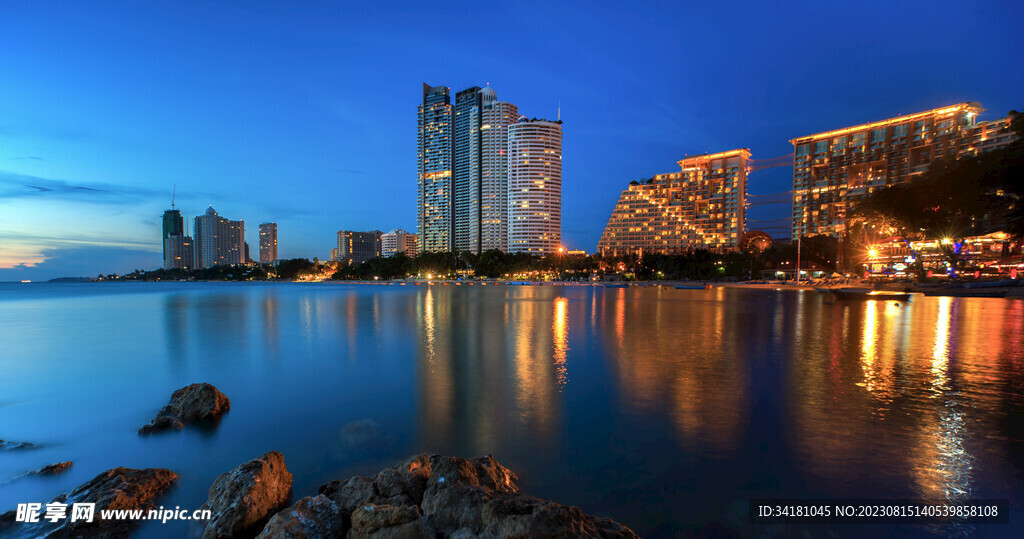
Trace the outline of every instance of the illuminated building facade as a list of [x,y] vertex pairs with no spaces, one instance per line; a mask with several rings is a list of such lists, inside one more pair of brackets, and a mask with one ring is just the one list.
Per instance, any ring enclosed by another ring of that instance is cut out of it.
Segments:
[[906,182],[925,172],[934,160],[945,157],[958,157],[1004,147],[1014,139],[1007,119],[977,123],[976,118],[984,109],[977,102],[969,102],[793,139],[794,151],[792,222],[792,238],[822,234],[839,237],[845,233],[848,212],[857,202],[876,189]]
[[201,269],[221,265],[245,264],[244,221],[231,221],[222,217],[210,206],[203,215],[195,218],[195,266]]
[[337,234],[337,247],[331,250],[331,260],[344,262],[350,265],[356,265],[381,255],[381,231],[359,232],[355,231],[339,230]]
[[172,209],[164,211],[162,221],[162,238],[164,241],[164,252],[165,268],[168,255],[166,248],[166,241],[171,235],[184,236],[183,219],[179,210],[173,208],[172,202]]
[[259,225],[259,247],[260,251],[259,255],[261,264],[269,264],[278,259],[278,251],[277,228],[276,223],[264,223]]
[[178,234],[171,235],[164,239],[164,269],[190,269],[194,268],[194,249],[193,238],[183,235]]
[[418,108],[418,233],[424,251],[449,251],[453,249],[452,191],[452,151],[453,141],[452,110],[448,88],[443,86],[433,87],[423,84],[423,102]]
[[493,89],[489,87],[481,91],[482,98],[479,194],[478,198],[479,204],[477,225],[471,233],[471,249],[478,252],[496,249],[508,252],[509,159],[508,152],[509,128],[518,119],[518,110],[515,104],[498,101]]
[[454,109],[453,128],[453,187],[452,197],[454,248],[460,250],[474,250],[471,236],[479,236],[479,202],[480,152],[481,100],[481,87],[474,86],[457,93]]
[[699,248],[717,251],[729,251],[737,248],[745,226],[746,183],[750,153],[747,148],[688,158],[678,161],[681,171],[657,175],[643,183],[634,181],[620,196],[598,243],[598,251],[603,255],[616,256],[647,253],[676,254]]
[[509,252],[524,252],[538,254],[556,253],[561,247],[561,210],[562,130],[560,121],[532,120],[521,117],[508,130],[508,168],[509,172],[508,247]]
[[399,253],[403,253],[410,257],[415,256],[418,252],[418,244],[416,235],[400,229],[381,234],[381,255],[386,257],[395,255]]

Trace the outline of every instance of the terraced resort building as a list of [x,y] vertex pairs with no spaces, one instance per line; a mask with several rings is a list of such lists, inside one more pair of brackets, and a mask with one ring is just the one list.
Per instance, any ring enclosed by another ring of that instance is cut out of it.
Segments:
[[745,228],[746,184],[750,152],[747,148],[688,158],[678,161],[681,171],[657,175],[643,182],[634,181],[621,193],[598,243],[598,251],[604,256],[620,256],[630,254],[676,254],[699,248],[722,252],[736,250]]

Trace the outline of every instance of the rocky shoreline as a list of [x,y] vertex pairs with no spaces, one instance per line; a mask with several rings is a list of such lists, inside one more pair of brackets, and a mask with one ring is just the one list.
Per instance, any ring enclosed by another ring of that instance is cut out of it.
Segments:
[[[630,538],[638,536],[624,524],[584,513],[578,508],[521,494],[516,474],[489,455],[472,459],[440,455],[418,455],[368,477],[359,476],[331,481],[320,486],[316,495],[306,496],[292,503],[292,477],[280,452],[270,451],[217,477],[200,509],[209,511],[210,518],[192,531],[206,539],[253,537],[268,539],[333,537],[364,538],[576,537]],[[140,521],[101,519],[101,509],[149,511],[157,506],[157,500],[173,487],[178,477],[174,471],[159,468],[135,469],[121,467],[108,470],[67,493],[59,495],[50,503],[95,503],[95,517],[92,522],[63,520],[32,523],[16,522],[15,510],[0,515],[0,536],[8,533],[36,537],[103,537],[128,535]],[[210,384],[193,384],[174,392],[169,402],[150,423],[139,430],[140,435],[166,430],[180,430],[186,423],[214,424],[231,406],[226,396]],[[68,462],[49,466],[37,473],[60,473],[72,464]]]

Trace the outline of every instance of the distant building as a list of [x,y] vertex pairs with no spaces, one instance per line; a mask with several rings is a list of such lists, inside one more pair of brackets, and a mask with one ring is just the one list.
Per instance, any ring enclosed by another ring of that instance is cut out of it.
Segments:
[[[162,240],[166,240],[171,236],[175,235],[180,236],[184,236],[183,219],[179,210],[173,208],[172,202],[172,209],[164,211],[162,222]],[[165,246],[163,251],[165,263],[168,259],[168,254]]]
[[164,239],[164,269],[194,269],[194,249],[193,238],[181,235],[171,235]]
[[261,264],[269,264],[278,259],[277,223],[264,223],[259,225],[259,255]]
[[598,251],[603,255],[617,256],[642,253],[676,254],[699,248],[722,252],[737,249],[744,230],[745,220],[747,162],[750,156],[749,149],[738,149],[725,152],[686,158],[677,162],[681,170],[673,173],[659,174],[644,182],[633,181],[621,194],[598,243]]
[[1016,139],[1006,118],[990,122],[976,123],[977,116],[984,110],[978,102],[969,102],[797,138],[790,141],[794,146],[792,225],[792,238],[824,234],[841,238],[846,232],[848,212],[861,200],[876,189],[911,181],[915,176],[923,174],[934,160],[945,157],[960,157],[1003,147]]
[[195,263],[197,268],[207,268],[219,265],[243,264],[245,260],[244,221],[231,221],[219,216],[216,211],[210,206],[203,215],[195,217]]
[[398,253],[403,253],[411,257],[415,256],[418,252],[416,235],[400,229],[381,234],[381,256],[393,256]]
[[432,87],[423,83],[423,102],[418,108],[418,140],[418,233],[423,251],[451,251],[453,247],[452,193],[453,179],[452,147],[453,143],[452,109],[448,88],[443,86]]
[[562,124],[545,120],[529,120],[521,116],[518,122],[508,127],[508,172],[509,176],[508,251],[544,254],[557,252],[561,247]]
[[480,252],[495,249],[508,252],[509,168],[509,158],[508,151],[510,126],[515,123],[518,117],[518,108],[514,104],[497,101],[497,96],[492,88],[488,87],[481,90],[481,119],[479,159],[480,163],[479,194],[479,209],[476,213],[478,226],[471,230],[471,251]]
[[340,230],[337,233],[337,247],[331,250],[331,260],[344,262],[349,265],[356,265],[381,255],[381,231],[375,231],[363,232]]

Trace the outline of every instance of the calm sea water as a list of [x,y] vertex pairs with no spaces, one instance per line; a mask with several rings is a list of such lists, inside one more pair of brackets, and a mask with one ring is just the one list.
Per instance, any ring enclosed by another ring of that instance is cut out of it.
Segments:
[[[727,528],[748,536],[770,533],[851,536],[900,534],[981,537],[1018,535],[1024,517],[1024,300],[915,297],[912,302],[835,302],[816,292],[729,289],[697,290],[536,286],[393,286],[249,283],[86,283],[78,284],[0,284],[0,439],[39,443],[39,449],[0,452],[0,513],[28,501],[44,502],[114,466],[167,467],[181,476],[163,505],[199,508],[215,476],[270,450],[282,451],[295,478],[295,498],[311,494],[327,480],[368,473],[422,452],[475,456],[490,453],[519,474],[524,491],[617,519],[644,535],[669,536]],[[747,500],[761,497],[1010,498],[1012,524],[949,528],[855,526],[772,528],[748,523]],[[217,428],[143,437],[136,434],[176,389],[194,382],[211,382],[231,398],[233,408]],[[64,459],[76,462],[70,472],[51,478],[25,477],[23,473]],[[191,531],[185,523],[142,526],[139,536],[180,536]]]

